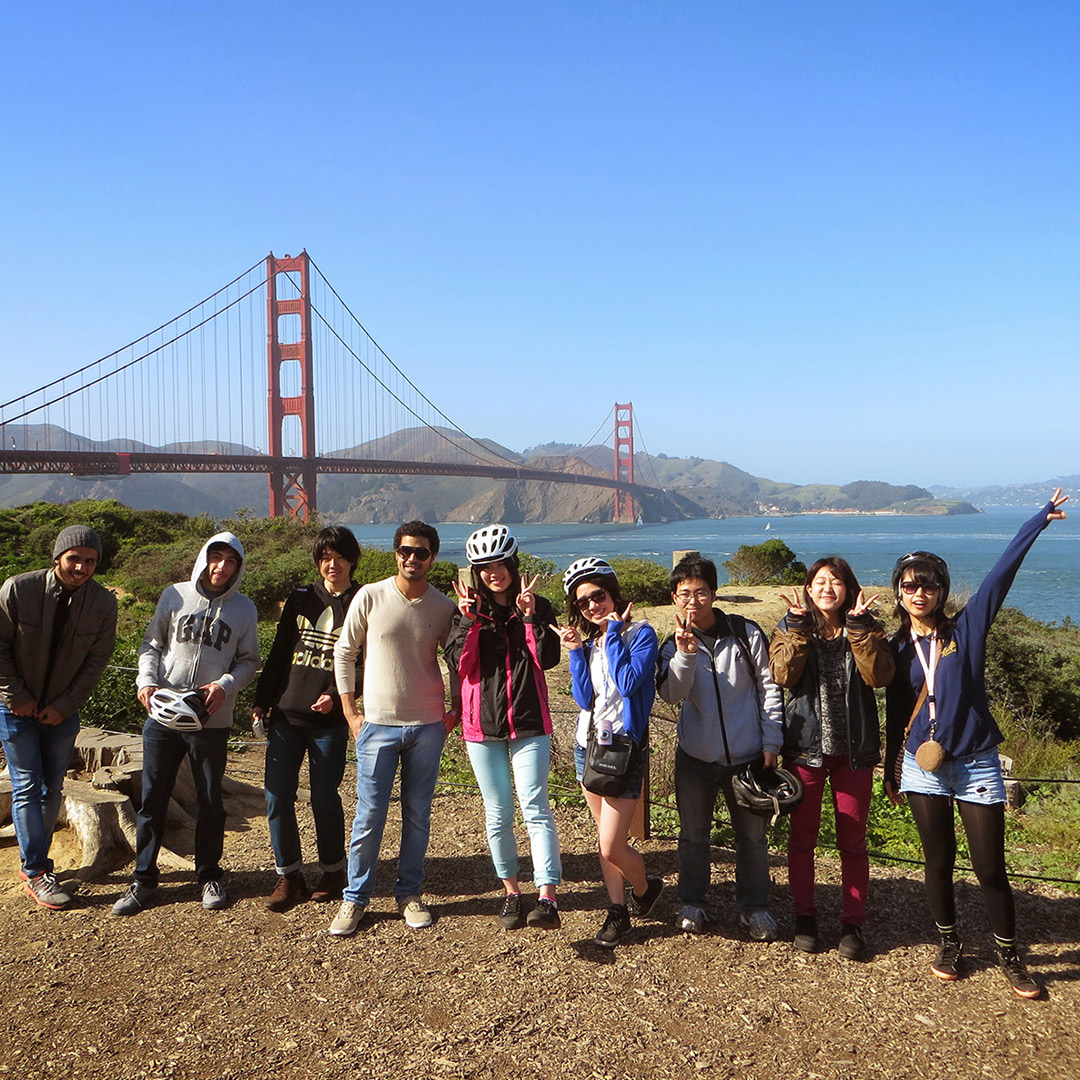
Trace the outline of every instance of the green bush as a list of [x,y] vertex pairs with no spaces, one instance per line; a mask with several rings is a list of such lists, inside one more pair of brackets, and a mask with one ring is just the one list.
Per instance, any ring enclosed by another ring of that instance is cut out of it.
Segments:
[[658,606],[670,603],[669,573],[660,565],[649,560],[638,558],[618,558],[610,561],[617,576],[624,599],[637,605]]
[[752,585],[801,585],[805,579],[806,565],[796,559],[795,554],[779,537],[757,545],[742,545],[731,559],[723,563],[731,584]]

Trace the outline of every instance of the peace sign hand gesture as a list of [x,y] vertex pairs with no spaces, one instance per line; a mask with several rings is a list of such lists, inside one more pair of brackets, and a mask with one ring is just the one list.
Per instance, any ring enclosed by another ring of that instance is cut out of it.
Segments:
[[453,585],[458,598],[458,608],[462,615],[468,618],[477,618],[478,612],[478,598],[474,589],[470,586],[462,586],[459,581],[454,580]]
[[880,594],[874,594],[869,597],[864,599],[864,591],[860,590],[854,604],[848,613],[852,616],[858,617],[869,613],[872,606],[880,600]]
[[1052,497],[1054,509],[1047,514],[1047,521],[1066,519],[1066,512],[1057,509],[1069,499],[1069,495],[1062,495],[1062,490],[1059,486]]
[[522,579],[521,588],[516,601],[517,607],[523,616],[530,617],[534,615],[536,606],[536,599],[534,591],[536,583],[540,575],[538,573],[533,575],[532,580],[528,582]]
[[788,606],[790,615],[799,616],[805,616],[808,612],[806,607],[805,607],[797,589],[793,586],[791,598],[781,594]]
[[674,638],[677,650],[684,653],[693,654],[698,651],[698,640],[692,629],[687,626],[683,617],[676,614],[676,628],[674,632]]
[[610,623],[629,623],[631,619],[633,604],[631,601],[620,615],[617,611],[613,611],[604,616],[604,620]]
[[579,631],[575,628],[570,626],[556,625],[555,629],[558,634],[562,645],[569,651],[571,651],[582,648],[582,641]]

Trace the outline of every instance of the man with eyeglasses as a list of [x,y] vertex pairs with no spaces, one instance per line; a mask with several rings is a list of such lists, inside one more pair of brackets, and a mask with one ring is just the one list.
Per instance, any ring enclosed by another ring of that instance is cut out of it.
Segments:
[[[417,520],[400,525],[394,536],[397,575],[361,588],[352,601],[334,651],[335,679],[345,715],[357,746],[357,804],[349,848],[348,880],[340,910],[328,929],[335,936],[350,937],[359,929],[374,890],[377,862],[395,777],[400,763],[401,837],[394,894],[405,923],[414,930],[432,925],[432,916],[422,897],[424,862],[429,836],[431,807],[445,736],[460,719],[457,707],[445,712],[444,685],[436,653],[446,642],[457,605],[427,582],[440,546],[436,528]],[[360,653],[364,653],[363,710],[357,704],[355,673]]]

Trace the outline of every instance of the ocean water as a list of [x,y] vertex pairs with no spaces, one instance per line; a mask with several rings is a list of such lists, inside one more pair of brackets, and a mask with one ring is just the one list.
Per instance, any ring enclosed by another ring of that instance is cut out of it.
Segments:
[[[848,559],[863,585],[887,585],[895,559],[914,549],[930,550],[948,562],[955,592],[974,590],[1034,509],[998,508],[980,514],[942,517],[801,515],[792,517],[709,519],[634,528],[620,525],[542,524],[514,525],[514,531],[524,552],[553,561],[561,571],[574,559],[586,555],[647,558],[670,569],[673,550],[693,549],[716,561],[724,578],[722,564],[743,544],[758,544],[772,538],[782,539],[807,566],[822,555],[836,554]],[[1060,621],[1067,616],[1080,623],[1080,501],[1073,517],[1051,523],[1028,553],[1006,602],[1043,621]],[[464,542],[476,525],[464,523],[438,524],[442,545],[440,557],[465,565]],[[389,548],[394,530],[386,526],[351,525],[361,544]]]

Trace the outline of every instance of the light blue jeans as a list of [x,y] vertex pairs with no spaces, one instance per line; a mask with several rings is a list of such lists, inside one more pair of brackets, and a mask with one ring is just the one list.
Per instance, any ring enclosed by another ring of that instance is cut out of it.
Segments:
[[548,778],[550,762],[550,736],[544,735],[510,740],[466,741],[465,746],[484,801],[486,832],[496,874],[502,880],[518,877],[519,862],[514,832],[514,792],[511,786],[511,771],[530,842],[535,886],[561,884],[561,863],[559,843],[548,795]]
[[400,762],[401,838],[394,895],[398,901],[421,894],[424,876],[424,861],[429,837],[431,808],[446,732],[443,723],[403,725],[385,725],[365,722],[356,741],[357,771],[357,802],[348,855],[349,881],[342,898],[363,907],[368,904],[374,890],[377,864],[395,777]]
[[63,780],[69,766],[79,728],[79,720],[77,712],[55,726],[42,724],[35,716],[21,717],[0,704],[0,733],[12,785],[12,819],[19,847],[23,873],[30,878],[54,870],[48,854],[62,799]]

